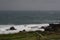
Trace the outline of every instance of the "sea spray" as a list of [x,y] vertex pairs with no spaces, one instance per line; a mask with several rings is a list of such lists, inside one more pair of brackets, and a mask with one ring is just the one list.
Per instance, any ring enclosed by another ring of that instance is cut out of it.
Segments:
[[[24,30],[26,31],[36,31],[36,30],[44,31],[44,29],[41,29],[42,26],[46,27],[49,26],[49,24],[26,24],[26,25],[0,25],[0,34],[12,34],[12,33],[17,33]],[[10,27],[12,27],[13,26],[16,30],[9,30],[7,31],[7,29],[10,29]],[[35,28],[32,28],[32,27],[35,27]],[[40,28],[40,29],[39,29]]]

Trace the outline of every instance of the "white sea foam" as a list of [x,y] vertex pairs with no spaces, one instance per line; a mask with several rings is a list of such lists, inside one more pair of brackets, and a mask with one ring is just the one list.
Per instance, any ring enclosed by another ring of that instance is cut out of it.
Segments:
[[[43,26],[46,27],[50,25],[48,24],[27,24],[25,25],[0,25],[0,34],[10,34],[17,33],[24,30],[27,31],[36,31],[37,30],[44,31],[44,29],[39,29]],[[17,30],[9,30],[7,32],[7,28],[8,29],[11,27],[13,26],[15,26],[13,27]]]

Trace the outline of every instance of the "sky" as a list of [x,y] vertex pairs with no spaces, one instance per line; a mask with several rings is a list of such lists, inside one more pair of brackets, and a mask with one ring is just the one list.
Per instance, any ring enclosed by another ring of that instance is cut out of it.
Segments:
[[0,0],[0,10],[14,10],[12,11],[17,10],[22,10],[20,11],[26,10],[24,11],[29,10],[34,10],[32,11],[37,10],[60,10],[60,0]]

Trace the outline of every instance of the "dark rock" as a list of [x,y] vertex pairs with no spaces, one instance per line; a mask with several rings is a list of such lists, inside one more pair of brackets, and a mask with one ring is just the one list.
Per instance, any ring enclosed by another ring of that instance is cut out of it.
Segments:
[[25,29],[22,31],[25,32]]
[[60,24],[49,24],[49,26],[45,28],[45,31],[60,31]]
[[17,30],[13,27],[14,26],[10,27],[10,30]]
[[47,27],[42,26],[41,29],[45,29]]

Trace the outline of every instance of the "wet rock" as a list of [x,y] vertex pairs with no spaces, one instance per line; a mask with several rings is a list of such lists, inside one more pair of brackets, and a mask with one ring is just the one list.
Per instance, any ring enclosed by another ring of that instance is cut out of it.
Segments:
[[10,27],[10,30],[17,30],[13,27],[14,26]]

